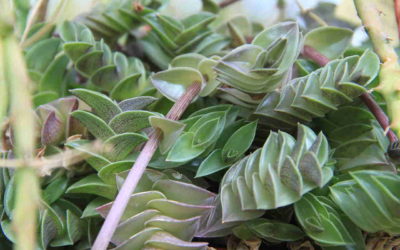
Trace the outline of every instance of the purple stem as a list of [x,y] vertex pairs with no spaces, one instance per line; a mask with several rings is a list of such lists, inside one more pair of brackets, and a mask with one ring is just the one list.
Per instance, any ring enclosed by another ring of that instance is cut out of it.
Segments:
[[[124,212],[131,196],[134,191],[146,168],[157,148],[162,137],[162,132],[158,129],[156,129],[145,145],[130,171],[121,188],[112,206],[92,247],[92,250],[106,250],[113,235]],[[186,92],[177,101],[170,110],[166,117],[172,120],[178,120],[192,101],[198,94],[201,88],[201,83],[195,82],[187,88]]]

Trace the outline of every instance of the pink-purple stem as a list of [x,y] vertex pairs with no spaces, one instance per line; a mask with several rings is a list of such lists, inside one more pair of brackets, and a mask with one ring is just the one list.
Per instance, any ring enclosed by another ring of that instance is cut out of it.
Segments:
[[[162,132],[158,129],[156,129],[149,139],[140,153],[123,184],[112,206],[92,247],[92,250],[106,250],[113,235],[125,210],[130,198],[150,161],[158,146],[162,137]],[[187,88],[186,92],[177,101],[170,110],[166,117],[172,120],[178,120],[192,101],[198,94],[201,88],[201,83],[196,82]]]

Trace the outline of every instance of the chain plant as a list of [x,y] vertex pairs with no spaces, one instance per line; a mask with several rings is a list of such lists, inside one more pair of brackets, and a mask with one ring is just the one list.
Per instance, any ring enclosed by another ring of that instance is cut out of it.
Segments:
[[[391,94],[398,65],[389,59],[398,57],[389,38],[385,43],[377,29],[386,28],[372,6],[380,0],[355,1],[359,14],[370,33],[375,51],[368,45],[356,48],[351,47],[352,30],[341,27],[325,26],[314,29],[290,20],[281,12],[278,21],[266,27],[242,13],[229,17],[225,8],[240,6],[246,2],[204,0],[198,13],[185,14],[183,19],[167,13],[175,1],[153,0],[108,0],[72,20],[56,22],[43,16],[49,1],[39,1],[30,9],[24,0],[10,6],[10,1],[0,0],[0,207],[0,249],[75,249],[79,250],[132,249],[158,249],[205,250],[209,248],[246,249],[299,249],[307,244],[318,249],[371,249],[370,237],[380,236],[379,241],[399,248],[400,220],[400,178],[397,172],[399,151],[397,137],[389,127],[389,119],[393,119],[397,130],[398,117],[395,113],[397,93]],[[385,98],[374,102],[376,85]],[[280,12],[286,1],[278,1]],[[374,249],[386,249],[383,243]],[[389,14],[399,17],[400,12]],[[372,8],[371,17],[366,14]]]

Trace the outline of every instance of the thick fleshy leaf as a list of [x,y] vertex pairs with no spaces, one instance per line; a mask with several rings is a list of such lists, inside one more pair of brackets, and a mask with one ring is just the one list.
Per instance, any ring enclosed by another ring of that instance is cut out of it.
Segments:
[[325,26],[312,30],[306,34],[304,44],[313,48],[331,60],[340,57],[344,52],[350,44],[352,37],[353,33],[351,30],[332,26]]
[[231,162],[236,160],[248,150],[252,143],[255,136],[257,126],[257,122],[252,122],[240,128],[232,134],[232,135],[228,140],[224,146],[222,150],[222,157],[225,162]]
[[169,152],[167,157],[167,161],[176,162],[185,162],[190,160],[200,155],[205,150],[204,147],[193,147],[194,134],[192,133],[184,133],[184,134],[180,136],[174,145]]
[[122,101],[118,104],[122,111],[127,111],[140,110],[144,109],[149,105],[153,103],[157,100],[157,98],[150,96],[138,96],[140,97],[136,97],[128,99]]
[[173,101],[178,100],[185,92],[187,87],[195,83],[201,84],[204,88],[204,80],[200,72],[192,68],[184,67],[178,67],[156,73],[150,78],[152,83],[164,96]]
[[90,106],[93,110],[93,112],[101,118],[107,123],[113,118],[117,115],[121,113],[121,110],[117,104],[105,95],[98,92],[93,91],[85,89],[76,89],[69,91]]
[[399,224],[400,219],[399,214],[400,196],[397,188],[400,181],[400,177],[392,172],[365,170],[363,171],[355,171],[350,173],[351,179],[346,181],[339,182],[330,187],[332,199],[348,217],[352,222],[365,231],[370,232],[384,231],[390,233],[399,233],[400,229]]
[[[354,67],[359,64],[364,56],[351,56],[345,58],[332,61],[324,67],[319,69],[304,77],[294,79],[278,92],[272,92],[266,95],[257,108],[255,114],[260,116],[265,123],[272,127],[275,127],[280,129],[293,127],[298,122],[304,123],[311,121],[315,117],[322,117],[331,111],[337,110],[337,107],[343,104],[348,103],[366,91],[364,87],[351,81],[359,81],[362,72],[361,67]],[[366,82],[372,81],[370,77],[375,77],[380,68],[375,68],[362,80]],[[367,64],[375,64],[375,62],[370,62]],[[367,51],[363,53],[371,53]]]
[[77,110],[79,111],[73,111],[72,116],[80,121],[89,131],[92,134],[97,138],[102,140],[106,140],[115,135],[115,132],[106,124],[104,120],[101,119],[95,115],[89,112],[85,111]]
[[137,110],[135,111],[127,111],[120,114],[116,116],[109,122],[109,126],[117,133],[137,132],[145,128],[150,127],[149,117],[156,115],[155,113],[147,111],[143,111]]
[[148,139],[145,135],[137,133],[123,133],[121,134],[115,135],[109,138],[104,142],[106,148],[110,146],[111,147],[111,151],[106,153],[106,157],[112,161],[117,161],[125,159],[134,149],[137,146],[144,142]]
[[296,203],[295,204],[295,211],[296,217],[304,229],[307,235],[322,245],[335,246],[353,245],[357,243],[362,236],[361,232],[338,208],[332,201],[325,197],[315,196],[309,193]]
[[56,201],[56,200],[62,196],[67,188],[68,183],[68,179],[64,176],[62,176],[54,180],[43,190],[42,195],[43,199],[47,204],[51,204]]
[[81,179],[77,182],[73,184],[68,188],[66,192],[69,193],[76,193],[93,194],[109,199],[113,199],[116,193],[116,189],[114,186],[104,183],[97,175],[93,174]]
[[255,235],[259,237],[268,241],[294,241],[299,240],[305,236],[304,232],[294,225],[290,224],[272,220],[260,218],[260,219],[251,220],[238,227],[233,229],[235,235],[240,236],[235,232],[239,231],[240,227],[244,227],[240,230],[243,235],[243,231],[249,231],[250,235]]
[[114,186],[116,183],[116,174],[128,170],[133,166],[133,162],[131,161],[117,161],[119,162],[114,162],[107,165],[102,168],[98,173],[98,175],[104,182]]
[[164,154],[170,150],[170,149],[176,141],[183,131],[185,127],[185,124],[162,117],[155,116],[151,116],[149,119],[150,124],[154,128],[160,129],[162,132],[163,137],[160,143],[159,148],[161,154]]
[[64,77],[65,77],[64,73],[65,73],[67,65],[69,61],[66,55],[64,54],[58,54],[54,60],[44,72],[40,82],[39,89],[41,91],[52,91],[56,93],[60,96],[64,94],[66,86],[65,85],[64,81],[65,81]]
[[[325,154],[319,159],[315,157],[317,163],[314,168],[303,172],[299,171],[299,166],[309,162],[303,157],[311,152],[318,152],[328,144],[320,144],[321,138],[316,136],[312,130],[300,124],[298,128],[297,142],[293,137],[286,133],[282,132],[277,133],[271,132],[262,149],[258,149],[253,153],[237,162],[226,172],[221,184],[222,188],[221,192],[223,221],[235,221],[246,220],[258,217],[261,211],[280,207],[292,204],[300,199],[302,195],[320,186],[320,183],[309,181],[313,176],[323,175],[322,180],[322,186],[332,177],[332,170],[326,165],[328,154]],[[233,205],[238,201],[242,206]],[[313,173],[315,170],[318,174]]]
[[229,167],[229,164],[225,162],[222,155],[222,149],[218,149],[214,151],[209,155],[207,157],[201,164],[198,169],[196,173],[196,177],[201,177],[206,176],[212,174]]
[[109,202],[109,200],[102,197],[97,197],[88,204],[85,208],[82,214],[81,218],[87,218],[97,216],[99,216],[99,214],[96,209],[96,208],[101,206]]

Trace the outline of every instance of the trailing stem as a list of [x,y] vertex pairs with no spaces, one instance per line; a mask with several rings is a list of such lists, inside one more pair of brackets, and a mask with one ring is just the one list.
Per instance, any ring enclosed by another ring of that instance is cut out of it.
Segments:
[[[151,135],[131,169],[120,190],[105,220],[92,248],[94,250],[105,250],[107,247],[115,231],[128,203],[130,196],[134,191],[146,168],[157,148],[162,137],[161,131],[157,129]],[[182,115],[188,106],[200,91],[201,87],[200,83],[195,82],[190,86],[187,89],[184,95],[182,95],[170,110],[166,117],[172,120],[178,120]]]

